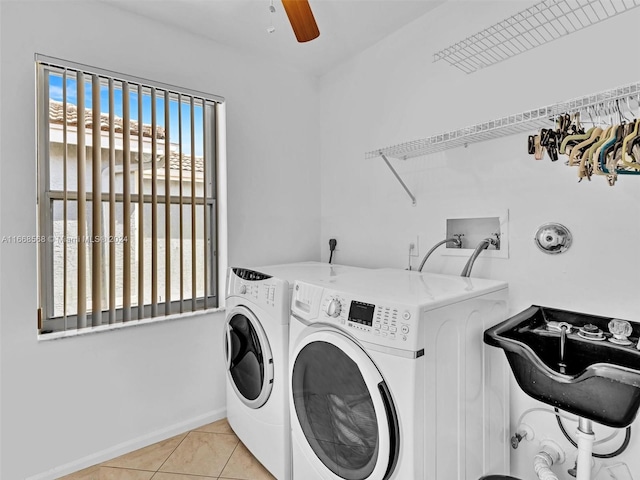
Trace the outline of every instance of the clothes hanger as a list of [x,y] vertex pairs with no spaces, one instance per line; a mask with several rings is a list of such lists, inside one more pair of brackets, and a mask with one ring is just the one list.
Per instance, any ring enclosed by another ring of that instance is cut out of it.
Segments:
[[541,144],[541,140],[540,135],[535,135],[534,138],[534,158],[537,160],[541,160],[543,157],[545,148]]
[[632,128],[628,135],[625,136],[622,143],[621,152],[621,162],[620,162],[623,166],[637,170],[640,170],[640,164],[636,163],[634,159],[631,154],[631,149],[633,145],[633,142],[638,135],[640,124],[640,119],[637,119],[634,123]]
[[609,173],[606,167],[606,153],[607,145],[609,145],[609,142],[614,142],[617,134],[618,125],[612,125],[608,134],[604,139],[604,142],[598,147],[594,153],[593,161],[594,165],[598,165],[598,171],[603,174],[607,174]]
[[589,130],[591,133],[589,137],[572,148],[569,158],[569,166],[580,165],[579,172],[579,178],[583,177],[584,169],[586,162],[586,155],[584,154],[587,148],[591,146],[599,138],[603,131],[601,127],[593,127]]
[[551,129],[540,129],[540,145],[545,148],[549,156],[552,161],[558,161],[557,139],[557,135],[555,130]]
[[598,157],[598,161],[602,170],[606,174],[610,174],[607,161],[608,153],[612,150],[619,135],[621,135],[623,127],[622,125],[614,125],[610,136],[602,146]]
[[[624,117],[619,109],[618,110],[620,120],[618,125],[616,126],[612,135],[602,147],[598,160],[603,171],[609,175],[614,175],[616,171],[617,160],[616,155],[617,152],[616,147],[620,139],[624,137],[625,125]],[[613,183],[609,182],[611,186],[615,181],[614,177]]]
[[571,152],[567,152],[567,148],[572,148],[572,147],[590,137],[593,127],[585,132],[582,128],[579,121],[579,113],[576,113],[575,116],[576,126],[578,133],[569,135],[564,138],[561,144],[560,153],[568,154]]
[[584,138],[571,149],[569,156],[569,160],[568,164],[571,166],[580,165],[579,173],[579,177],[583,178],[585,162],[584,152],[589,147],[597,140],[602,133],[602,128],[598,127],[594,121],[589,108],[588,107],[587,111],[591,120],[591,122],[594,126],[589,129],[586,134],[586,138]]
[[608,114],[608,109],[605,111],[605,105],[603,104],[598,112],[598,124],[603,126],[601,133],[593,144],[587,148],[587,149],[583,154],[580,167],[582,171],[586,173],[589,179],[592,174],[604,175],[604,172],[600,169],[598,161],[594,161],[594,155],[598,148],[603,145],[609,136],[611,131],[613,122],[611,120],[608,126],[603,124],[601,112],[603,111]]
[[587,156],[587,161],[592,165],[593,169],[593,173],[597,175],[605,175],[605,174],[600,167],[599,157],[599,153],[601,148],[610,136],[615,126],[611,125],[606,127],[597,142],[594,143],[588,150],[586,154]]
[[[625,155],[625,143],[627,143],[634,140],[638,135],[633,136],[633,132],[638,130],[640,127],[639,123],[640,119],[639,118],[628,124],[627,124],[622,141],[622,145],[619,150],[616,150],[616,154],[617,166],[616,173],[624,175],[640,175],[640,164],[637,163],[633,157],[631,158],[632,162],[629,162]],[[617,140],[616,146],[620,145],[620,139]],[[631,109],[629,103],[628,105],[631,112]],[[633,149],[633,143],[630,148]],[[640,105],[640,98],[639,100],[639,107]]]
[[613,122],[608,122],[607,126],[604,121],[603,123],[601,112],[605,110],[605,114],[609,112],[606,110],[604,105],[602,105],[602,110],[599,110],[598,115],[598,124],[602,126],[602,132],[596,141],[589,147],[585,153],[588,162],[593,162],[593,155],[595,151],[599,146],[603,144],[610,132]]
[[635,127],[635,122],[631,123],[624,124],[621,135],[617,139],[614,145],[613,149],[612,154],[616,159],[617,161],[621,161],[623,156],[623,147],[625,139],[632,133]]
[[606,175],[606,173],[602,170],[600,160],[600,153],[604,144],[614,136],[616,131],[617,126],[615,123],[612,110],[606,106],[605,110],[605,114],[609,116],[608,124],[609,126],[605,129],[597,142],[589,148],[588,154],[588,160],[593,167],[593,173],[597,175]]
[[[635,126],[633,132],[628,136],[627,136],[623,142],[623,163],[633,165],[632,169],[633,168],[639,168],[640,164],[638,162],[640,159],[634,152],[634,148],[636,145],[640,145],[640,136],[639,132],[640,126],[640,118],[635,119]],[[631,112],[631,110],[629,102],[627,104]],[[638,104],[640,105],[640,98]]]
[[575,133],[572,127],[572,116],[568,113],[560,114],[556,121],[557,127],[557,136],[556,140],[559,148],[562,142],[567,135]]
[[[580,158],[578,172],[579,181],[586,177],[590,182],[594,169],[593,164],[588,155],[586,150]],[[592,136],[593,141],[592,145],[598,142],[604,131],[601,127],[597,127]],[[590,146],[586,146],[587,150],[591,148]]]

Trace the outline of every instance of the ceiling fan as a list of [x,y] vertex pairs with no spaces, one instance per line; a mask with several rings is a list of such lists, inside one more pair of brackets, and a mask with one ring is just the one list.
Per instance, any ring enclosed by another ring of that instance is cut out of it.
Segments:
[[281,0],[298,42],[307,42],[318,37],[320,33],[310,6],[308,0]]

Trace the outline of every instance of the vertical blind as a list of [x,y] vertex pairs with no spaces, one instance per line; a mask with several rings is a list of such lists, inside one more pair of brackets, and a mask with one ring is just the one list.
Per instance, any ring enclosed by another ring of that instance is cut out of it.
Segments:
[[38,183],[40,298],[40,333],[131,321],[217,306],[216,217],[216,170],[222,98],[37,55],[38,113]]

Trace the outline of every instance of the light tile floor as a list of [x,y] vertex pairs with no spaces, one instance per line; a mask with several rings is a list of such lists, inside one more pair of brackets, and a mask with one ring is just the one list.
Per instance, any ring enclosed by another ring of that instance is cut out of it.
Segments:
[[276,480],[273,476],[255,459],[234,433],[225,418],[224,419],[121,456],[103,463],[60,478],[59,480],[208,480],[214,479],[225,480]]

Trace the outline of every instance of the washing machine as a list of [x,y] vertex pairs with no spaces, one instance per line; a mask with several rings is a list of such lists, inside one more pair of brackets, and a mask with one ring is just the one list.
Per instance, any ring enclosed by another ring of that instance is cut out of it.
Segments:
[[507,318],[507,283],[497,281],[388,269],[339,276],[330,284],[295,281],[291,308],[289,373],[293,474],[294,480],[464,480],[476,480],[486,473],[509,473],[508,426],[508,367],[504,359],[483,344],[483,330]]
[[236,434],[257,459],[279,480],[291,480],[290,426],[288,404],[288,343],[291,289],[294,280],[299,279],[328,284],[340,275],[364,270],[360,268],[314,262],[297,263],[253,268],[229,268],[227,273],[226,312],[224,343],[226,370],[227,417],[230,425]]

